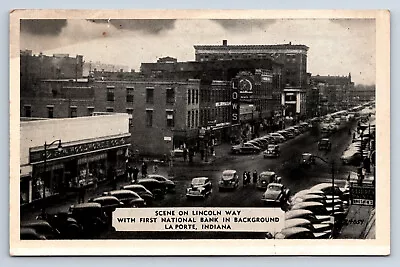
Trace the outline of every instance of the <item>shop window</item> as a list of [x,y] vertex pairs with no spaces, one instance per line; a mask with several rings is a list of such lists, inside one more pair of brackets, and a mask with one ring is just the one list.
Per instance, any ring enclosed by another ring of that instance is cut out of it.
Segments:
[[175,94],[174,89],[170,88],[169,87],[166,91],[166,104],[169,105],[167,104],[171,105],[175,103]]
[[107,101],[114,101],[115,99],[114,91],[114,87],[107,87]]
[[24,116],[27,117],[32,117],[32,110],[30,105],[25,105],[24,108]]
[[71,106],[70,109],[70,117],[73,118],[77,117],[77,107],[75,106]]
[[54,107],[52,106],[47,106],[48,119],[49,118],[54,118]]
[[153,110],[146,110],[146,127],[152,127],[153,125]]
[[200,103],[199,102],[199,90],[196,90],[195,101],[196,104]]
[[133,103],[133,99],[134,97],[133,92],[134,94],[134,88],[130,87],[131,88],[126,88],[126,102],[129,103]]
[[146,103],[151,104],[155,103],[154,102],[154,89],[152,88],[147,88],[146,91]]
[[173,110],[167,110],[166,113],[167,127],[174,127],[174,115]]

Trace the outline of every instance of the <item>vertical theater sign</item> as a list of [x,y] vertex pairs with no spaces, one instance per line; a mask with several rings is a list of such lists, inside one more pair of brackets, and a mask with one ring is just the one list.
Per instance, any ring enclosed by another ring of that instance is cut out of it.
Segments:
[[231,119],[231,123],[232,127],[233,127],[240,124],[240,95],[238,83],[239,83],[239,79],[235,78],[232,81],[231,86],[232,84],[232,91],[231,89],[232,94],[231,99],[231,112],[232,116]]

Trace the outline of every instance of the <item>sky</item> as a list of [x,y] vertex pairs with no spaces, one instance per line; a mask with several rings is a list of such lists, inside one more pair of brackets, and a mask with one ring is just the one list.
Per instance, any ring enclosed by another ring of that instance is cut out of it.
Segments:
[[155,62],[160,57],[171,56],[176,58],[180,61],[193,61],[195,57],[193,45],[221,45],[223,39],[228,40],[228,44],[280,44],[284,43],[301,44],[309,46],[307,69],[313,75],[347,75],[351,73],[353,81],[357,84],[375,84],[376,31],[375,20],[371,19],[245,19],[215,20],[207,19],[185,20],[162,19],[156,20],[145,19],[103,20],[62,19],[54,20],[21,20],[20,48],[32,50],[35,54],[42,53],[48,55],[56,53],[67,53],[72,56],[83,55],[86,62],[97,61],[108,64],[123,65],[138,71],[142,62]]

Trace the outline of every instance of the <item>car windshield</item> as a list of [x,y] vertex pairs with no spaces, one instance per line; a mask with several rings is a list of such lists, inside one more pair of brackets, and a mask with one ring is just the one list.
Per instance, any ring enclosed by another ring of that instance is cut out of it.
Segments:
[[272,176],[274,175],[271,174],[261,174],[260,177],[260,179],[268,179]]
[[281,190],[281,186],[275,185],[269,185],[268,188],[268,190],[275,191],[280,191]]
[[196,178],[192,180],[192,184],[195,185],[201,185],[205,183],[205,180],[201,178]]
[[275,149],[275,145],[269,145],[268,148],[268,150],[272,150]]
[[303,159],[307,160],[311,158],[311,155],[307,154],[303,154],[302,157]]
[[222,175],[222,179],[227,180],[232,179],[234,175],[232,174],[234,173],[223,173]]

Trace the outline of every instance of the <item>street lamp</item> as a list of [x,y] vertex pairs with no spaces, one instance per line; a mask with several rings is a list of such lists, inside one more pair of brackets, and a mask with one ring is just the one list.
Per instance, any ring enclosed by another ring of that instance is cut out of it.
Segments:
[[314,158],[318,158],[319,159],[325,163],[329,165],[330,163],[331,165],[332,183],[332,215],[334,219],[333,218],[333,224],[334,226],[335,218],[334,218],[335,212],[334,210],[335,206],[334,198],[335,194],[335,182],[334,169],[335,161],[333,160],[330,162],[329,162],[321,157],[314,155],[313,156]]
[[[56,140],[55,140],[49,144],[48,145],[45,141],[44,146],[44,175],[46,175],[47,169],[47,148],[51,146],[57,142],[58,142],[58,146],[57,149],[60,153],[61,152],[63,148],[62,149],[61,141],[62,140],[58,139]],[[44,203],[46,197],[45,188],[45,182],[43,179],[43,206],[45,206]]]

